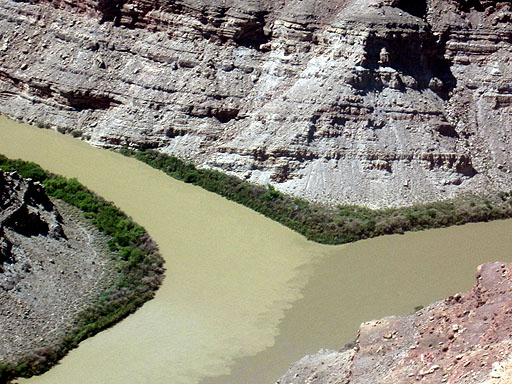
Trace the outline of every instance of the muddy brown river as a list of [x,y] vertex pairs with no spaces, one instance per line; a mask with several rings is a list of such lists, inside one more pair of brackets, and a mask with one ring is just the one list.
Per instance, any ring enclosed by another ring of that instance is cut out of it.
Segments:
[[303,237],[252,211],[199,188],[179,182],[141,163],[109,151],[97,149],[81,141],[51,131],[36,128],[0,117],[0,152],[10,157],[34,161],[50,171],[77,179],[106,199],[110,200],[145,227],[158,244],[166,262],[166,277],[155,298],[121,323],[82,343],[54,368],[44,375],[20,382],[34,384],[104,383],[129,384],[141,383],[154,384],[271,384],[297,359],[325,347],[337,349],[353,339],[361,322],[393,314],[404,314],[444,296],[469,289],[473,285],[476,265],[489,261],[512,261],[512,220],[500,221],[383,237],[341,246],[325,246],[306,241]]

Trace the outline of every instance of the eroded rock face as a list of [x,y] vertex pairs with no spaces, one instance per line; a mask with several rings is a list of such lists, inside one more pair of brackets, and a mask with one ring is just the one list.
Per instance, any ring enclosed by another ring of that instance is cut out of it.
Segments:
[[194,162],[199,166],[219,169],[258,183],[271,183],[281,190],[316,201],[365,204],[372,207],[409,204],[449,197],[468,191],[481,193],[512,188],[511,130],[512,80],[512,30],[510,1],[429,0],[425,1],[377,0],[210,1],[194,0],[164,1],[149,0],[87,1],[64,0],[19,2],[7,0],[0,3],[0,112],[13,117],[52,125],[101,146],[149,146]]
[[497,262],[483,265],[478,268],[476,286],[469,292],[448,297],[406,317],[390,317],[362,324],[354,347],[341,352],[331,351],[321,351],[316,355],[306,357],[294,364],[278,384],[376,383],[485,383],[509,383],[512,379],[512,266]]
[[62,225],[62,218],[46,194],[41,184],[27,180],[22,179],[17,173],[6,173],[0,170],[0,271],[3,263],[15,263],[15,258],[12,251],[13,245],[9,233],[15,232],[17,234],[25,237],[38,236],[49,236],[55,239],[66,238]]

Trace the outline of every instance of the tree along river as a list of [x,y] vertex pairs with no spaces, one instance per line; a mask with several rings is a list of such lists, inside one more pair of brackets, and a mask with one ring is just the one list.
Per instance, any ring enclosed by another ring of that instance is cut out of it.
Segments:
[[45,375],[20,382],[33,384],[104,383],[193,384],[197,383],[270,384],[285,372],[291,362],[324,347],[338,349],[354,338],[361,322],[389,315],[411,313],[415,306],[428,304],[436,299],[468,289],[473,285],[476,265],[489,261],[512,261],[512,221],[508,220],[382,237],[342,246],[325,246],[306,241],[303,237],[252,211],[199,188],[179,182],[139,162],[51,131],[36,128],[0,117],[0,152],[10,157],[34,161],[52,172],[75,178],[103,197],[112,201],[146,229],[158,244],[166,262],[166,278],[155,298],[121,323],[84,342]]

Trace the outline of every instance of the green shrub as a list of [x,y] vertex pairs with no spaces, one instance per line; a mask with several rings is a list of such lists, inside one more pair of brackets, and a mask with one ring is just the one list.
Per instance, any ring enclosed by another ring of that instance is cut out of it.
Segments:
[[21,161],[11,160],[0,154],[0,168],[7,172],[11,172],[16,171],[21,177],[25,178],[29,178],[35,181],[41,182],[46,179],[47,175],[45,171],[38,165],[32,162],[27,162]]
[[0,382],[6,382],[13,374],[13,368],[3,363],[0,363]]
[[284,195],[278,191],[271,185],[267,185],[267,191],[266,191],[262,194],[262,198],[265,200],[269,201],[273,201],[282,197]]
[[124,148],[119,151],[126,156],[133,157],[179,180],[196,185],[248,207],[300,233],[309,239],[317,242],[329,244],[340,244],[386,234],[401,233],[430,228],[435,228],[464,223],[512,217],[512,193],[501,193],[493,197],[484,198],[468,195],[452,200],[406,207],[376,210],[352,205],[341,205],[336,208],[313,203],[281,193],[272,186],[264,186],[251,184],[244,180],[214,170],[200,169],[175,157],[163,154],[148,148],[136,151]]

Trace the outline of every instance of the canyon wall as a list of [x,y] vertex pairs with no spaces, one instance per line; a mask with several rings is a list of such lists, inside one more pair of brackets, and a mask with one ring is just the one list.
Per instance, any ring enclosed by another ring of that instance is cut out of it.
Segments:
[[512,5],[510,1],[446,0],[415,1],[381,0],[242,0],[166,0],[44,0],[21,1],[5,0],[0,3],[0,113],[82,137],[93,145],[112,147],[125,145],[151,147],[187,160],[199,166],[221,170],[257,183],[272,183],[277,189],[318,202],[363,204],[372,207],[405,205],[455,196],[467,192],[483,193],[512,189],[512,123]]

